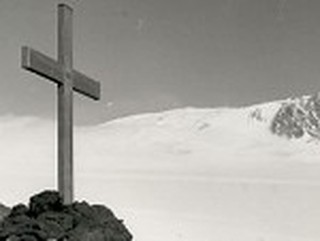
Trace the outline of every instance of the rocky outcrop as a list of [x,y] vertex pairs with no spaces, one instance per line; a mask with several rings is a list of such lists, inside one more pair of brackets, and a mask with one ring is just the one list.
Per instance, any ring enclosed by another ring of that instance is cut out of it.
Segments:
[[320,95],[319,93],[312,96],[308,96],[291,100],[283,103],[281,107],[276,114],[270,126],[272,133],[290,138],[300,138],[306,135],[310,136],[316,139],[320,139]]
[[8,216],[4,218],[0,225],[0,241],[10,240],[21,241],[29,240],[42,241],[50,239],[76,241],[128,241],[132,240],[132,236],[121,220],[117,219],[111,210],[102,205],[91,205],[86,202],[75,202],[70,205],[63,205],[62,200],[58,193],[54,191],[45,191],[31,198],[28,207],[22,204],[14,206]]

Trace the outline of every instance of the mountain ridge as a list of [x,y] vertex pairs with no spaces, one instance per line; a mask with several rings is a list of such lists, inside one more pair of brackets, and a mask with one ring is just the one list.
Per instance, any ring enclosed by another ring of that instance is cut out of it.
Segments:
[[[168,110],[161,112],[155,112],[139,114],[116,119],[99,125],[101,127],[119,125],[124,126],[129,123],[136,125],[149,125],[153,124],[159,126],[167,124],[181,126],[186,125],[189,127],[197,127],[200,129],[205,129],[211,126],[207,123],[220,116],[237,112],[244,118],[250,118],[254,121],[258,122],[265,123],[272,134],[281,137],[286,137],[289,139],[299,139],[303,137],[320,140],[320,93],[312,95],[307,95],[300,97],[295,97],[249,106],[234,108],[236,107],[204,108],[186,107],[184,108]],[[223,117],[221,121],[226,120]]]

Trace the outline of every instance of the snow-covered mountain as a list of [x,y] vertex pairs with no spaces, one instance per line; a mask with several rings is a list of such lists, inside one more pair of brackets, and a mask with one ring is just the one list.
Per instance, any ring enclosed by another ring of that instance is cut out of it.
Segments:
[[[300,97],[240,108],[223,108],[209,109],[185,108],[156,113],[149,113],[126,117],[95,126],[75,127],[75,175],[76,197],[91,202],[103,203],[115,210],[118,216],[124,219],[137,240],[152,241],[208,240],[214,241],[314,241],[320,238],[318,224],[320,220],[320,188],[319,95]],[[54,144],[55,127],[52,122],[34,118],[8,116],[0,118],[0,143],[1,151],[0,160],[7,166],[0,169],[0,197],[6,204],[20,202],[35,192],[47,188],[52,188],[55,183],[56,158]]]
[[[207,109],[187,108],[171,110],[163,112],[142,114],[112,121],[90,129],[81,130],[86,140],[90,136],[98,136],[93,147],[93,152],[98,152],[114,161],[114,169],[125,171],[135,170],[137,166],[146,172],[154,171],[167,173],[172,172],[197,173],[211,175],[218,167],[230,170],[241,169],[245,171],[246,166],[251,168],[264,165],[269,168],[273,164],[278,166],[288,162],[295,163],[319,163],[320,113],[320,95],[315,95],[278,101],[241,108],[227,108]],[[85,154],[81,152],[89,143],[84,139],[79,142],[84,145],[78,147],[80,159]]]
[[[140,215],[132,212],[130,217],[133,227],[139,238],[146,240],[179,240],[248,241],[314,241],[320,238],[317,226],[320,216],[318,212],[320,199],[320,145],[315,122],[318,100],[317,96],[307,96],[240,108],[229,108],[207,109],[185,108],[133,116],[112,121],[90,130],[83,130],[82,136],[89,140],[79,140],[79,159],[85,154],[84,149],[90,145],[94,152],[105,158],[109,165],[104,164],[92,165],[99,162],[99,157],[89,163],[84,160],[79,173],[89,172],[108,176],[107,180],[113,184],[109,186],[123,188],[122,198],[130,201],[124,202],[123,207],[129,202],[139,203]],[[94,196],[97,190],[91,187],[80,189],[89,196]],[[119,184],[121,178],[126,179],[125,184]],[[95,135],[94,146],[89,143]],[[116,203],[119,199],[115,198],[112,202]],[[300,135],[295,134],[299,128]],[[158,207],[160,212],[154,212]]]

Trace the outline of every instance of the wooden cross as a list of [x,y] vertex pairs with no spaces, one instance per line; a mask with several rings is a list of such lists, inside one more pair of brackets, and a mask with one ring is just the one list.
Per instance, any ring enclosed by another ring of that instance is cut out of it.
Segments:
[[58,59],[57,61],[39,52],[28,47],[22,47],[22,67],[30,71],[57,83],[58,87],[58,189],[62,197],[65,204],[70,204],[73,200],[73,90],[96,100],[100,99],[100,83],[95,81],[81,73],[73,69],[72,56],[72,8],[64,4],[58,4]]

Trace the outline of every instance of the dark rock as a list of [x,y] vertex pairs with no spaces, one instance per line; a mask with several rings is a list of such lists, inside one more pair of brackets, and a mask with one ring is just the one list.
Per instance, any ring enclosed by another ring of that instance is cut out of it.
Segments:
[[8,238],[3,240],[4,241],[19,241],[20,238],[17,236],[13,235],[9,237]]
[[94,219],[95,213],[94,211],[87,202],[83,201],[81,202],[74,202],[71,207],[73,210],[82,216],[82,218],[90,219]]
[[277,112],[272,121],[270,126],[271,132],[280,136],[284,136],[290,139],[294,138],[297,139],[307,135],[310,137],[320,140],[320,93],[314,95],[301,98],[292,99],[284,102],[280,108]]
[[38,216],[37,219],[41,226],[41,229],[48,234],[49,238],[55,238],[59,239],[64,237],[69,230],[73,229],[73,217],[69,214],[61,212],[53,212],[49,211],[44,213],[43,213]]
[[104,236],[103,230],[99,229],[94,229],[96,230],[90,231],[88,232],[83,235],[79,240],[80,241],[104,241],[108,239],[105,239],[105,234]]
[[305,116],[304,115],[296,105],[292,104],[287,105],[287,103],[280,108],[272,122],[271,127],[271,131],[281,136],[285,136],[289,138],[299,138],[303,136],[304,134],[304,127],[303,125]]
[[15,206],[10,213],[0,224],[0,241],[5,241],[9,239],[12,241],[43,241],[50,238],[58,240],[79,241],[132,241],[132,234],[126,228],[121,220],[117,219],[111,210],[102,205],[91,205],[86,202],[75,202],[70,205],[63,205],[60,197],[56,191],[46,191],[32,197],[30,200],[29,208],[21,204]]
[[37,219],[37,221],[41,223],[44,222],[52,222],[56,223],[63,228],[63,230],[67,231],[72,229],[73,227],[73,218],[70,214],[58,212],[47,212],[40,214]]
[[63,208],[63,204],[62,199],[58,192],[56,191],[45,191],[30,198],[29,207],[30,215],[36,217],[40,214],[47,211],[61,211]]
[[93,205],[92,208],[95,214],[95,218],[97,221],[97,222],[102,224],[110,219],[114,218],[114,215],[112,211],[106,207],[102,205]]
[[2,204],[0,204],[0,221],[4,219],[8,214],[9,216],[10,211],[11,212],[10,208],[9,208]]
[[39,241],[39,239],[37,239],[34,235],[28,234],[24,234],[19,237],[17,237],[18,239],[16,240],[21,241]]
[[46,220],[41,223],[41,230],[46,233],[47,237],[50,238],[57,239],[61,239],[66,236],[66,233],[64,229],[58,223],[51,221]]
[[29,210],[27,206],[23,204],[19,204],[17,205],[12,208],[10,214],[9,212],[9,217],[21,216],[22,215],[28,215]]
[[9,237],[15,236],[20,237],[24,235],[30,235],[34,236],[37,240],[46,240],[48,236],[42,229],[41,231],[41,225],[35,220],[26,216],[22,215],[20,216],[12,217],[8,217],[4,222],[3,227],[0,232],[0,240],[4,239],[4,240]]

